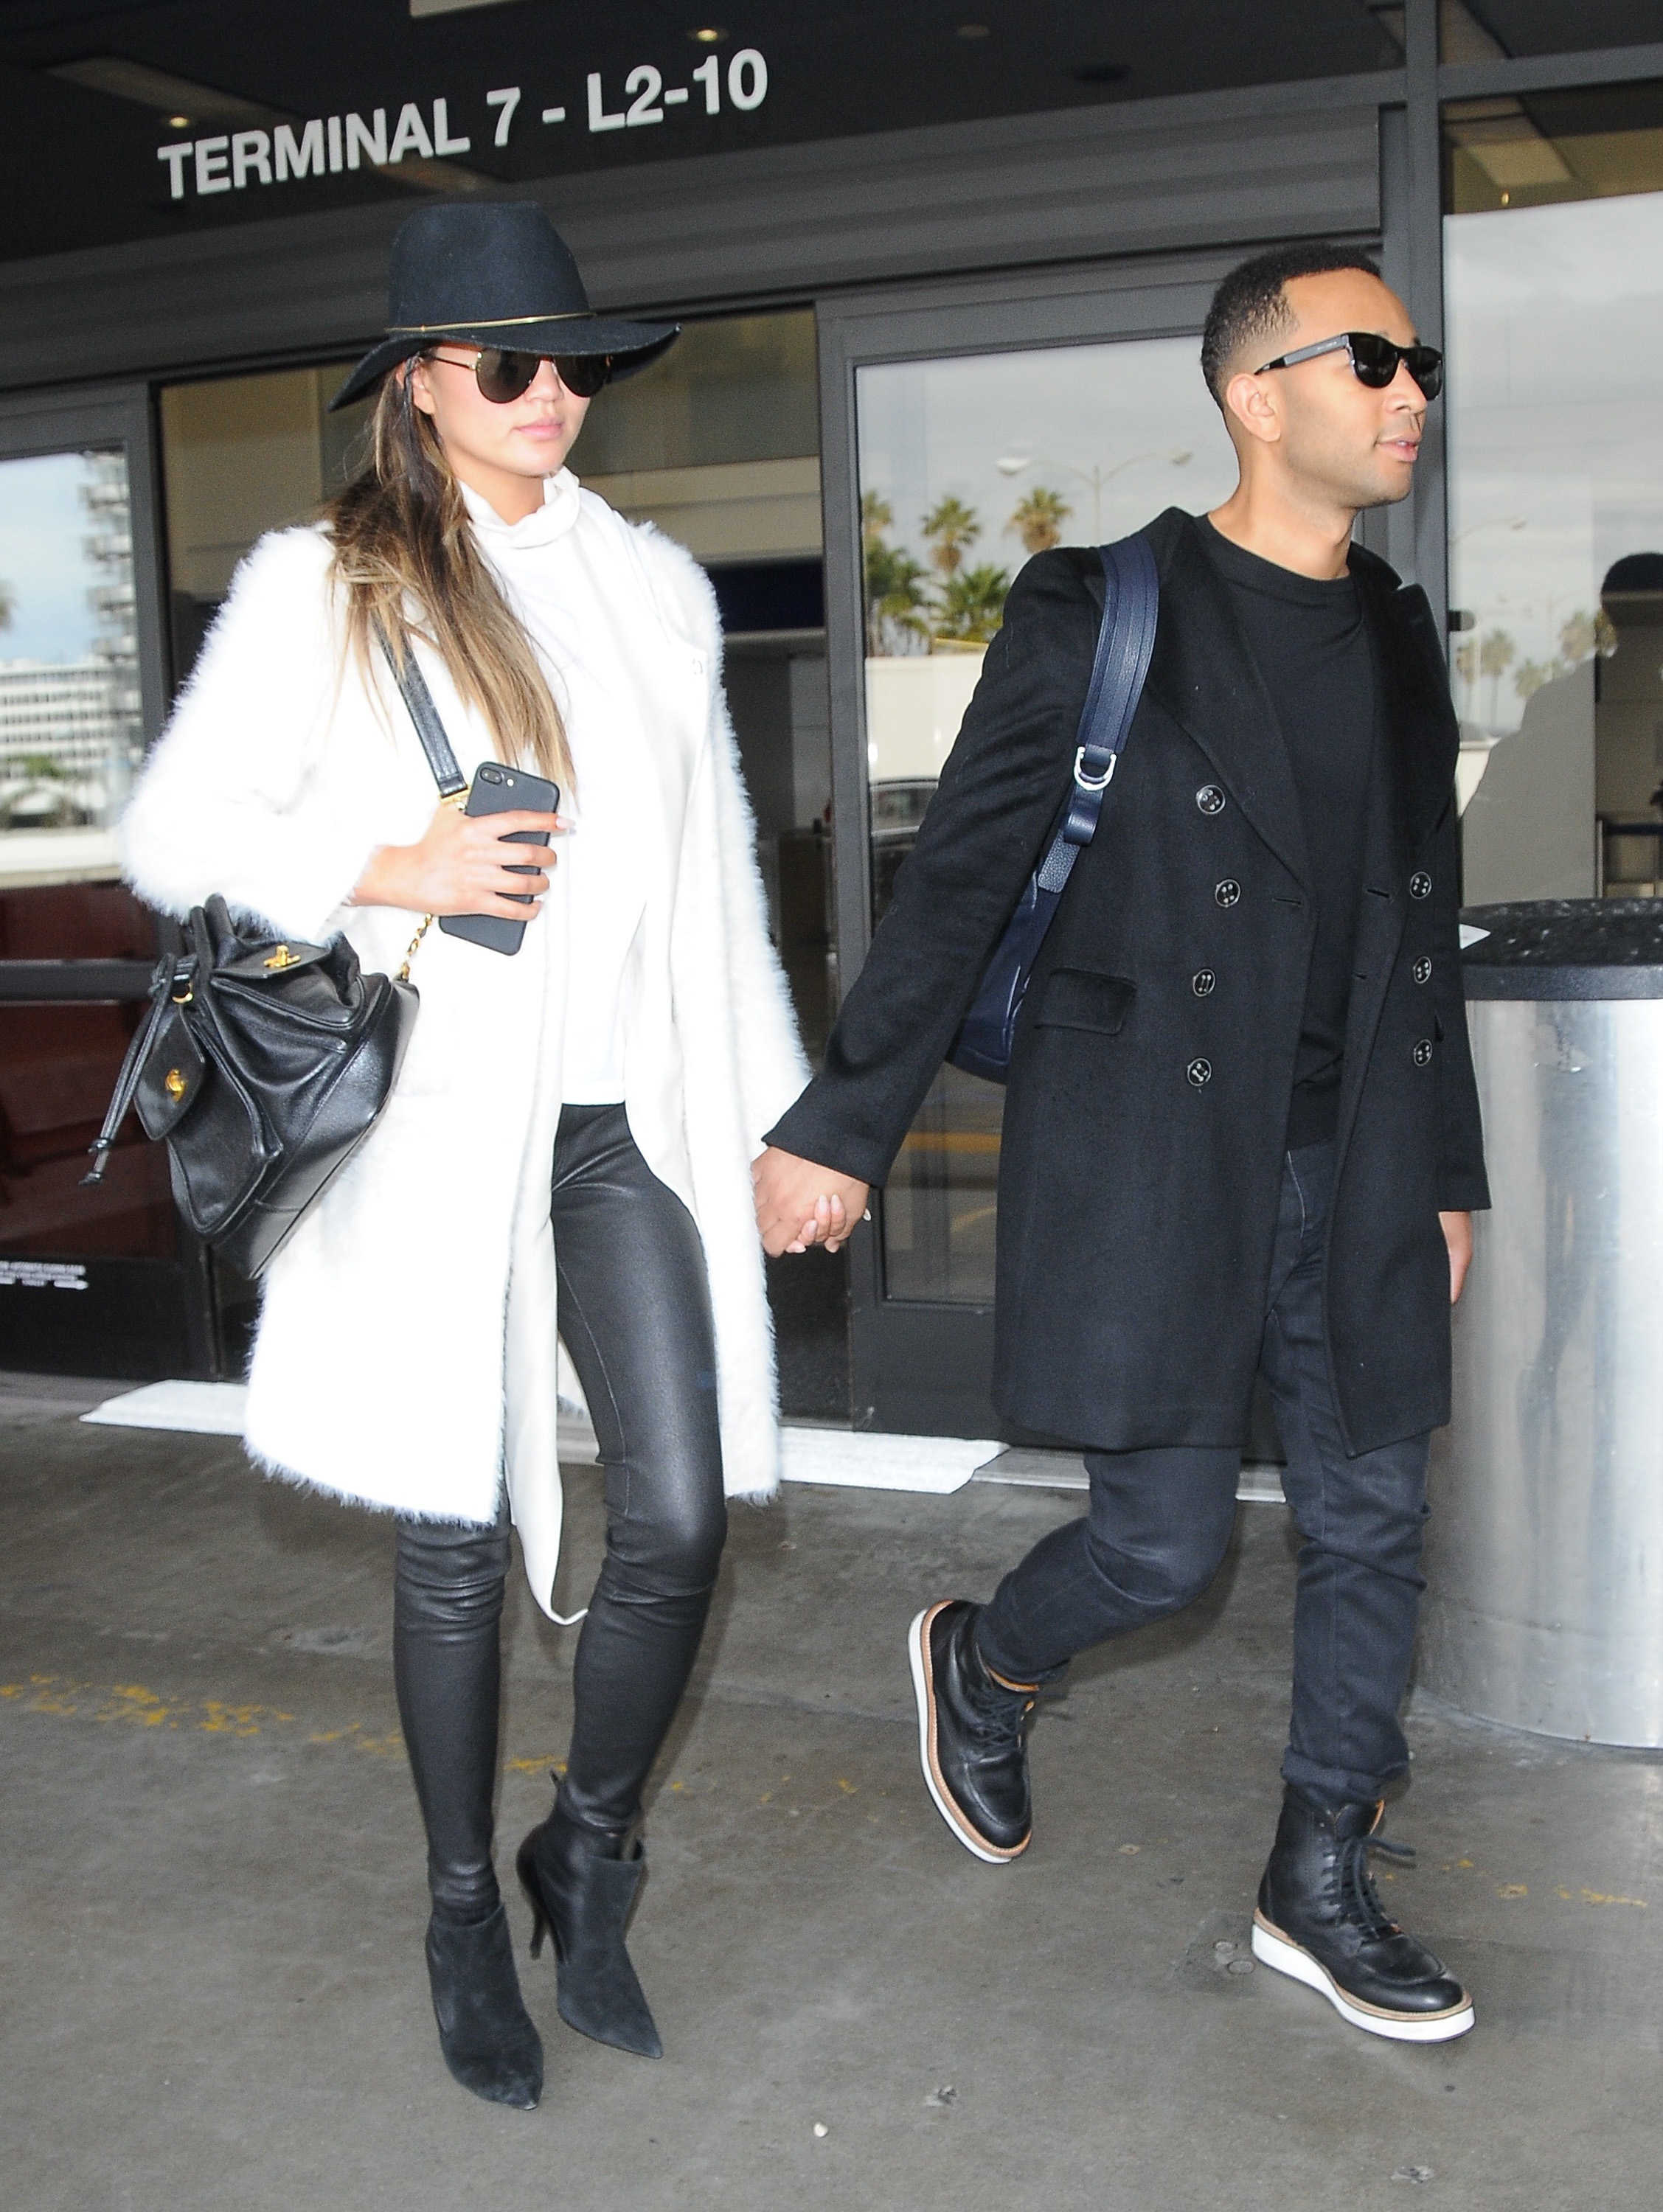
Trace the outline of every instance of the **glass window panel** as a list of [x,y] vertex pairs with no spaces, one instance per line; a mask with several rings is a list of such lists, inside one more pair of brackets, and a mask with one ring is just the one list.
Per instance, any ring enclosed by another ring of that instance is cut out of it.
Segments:
[[[1453,686],[1461,721],[1465,896],[1471,901],[1656,892],[1663,876],[1663,427],[1655,364],[1663,355],[1663,172],[1653,128],[1593,130],[1636,115],[1634,88],[1609,96],[1578,95],[1579,131],[1533,142],[1564,155],[1565,175],[1527,187],[1494,151],[1516,140],[1461,141],[1471,118],[1459,112],[1449,127],[1449,175],[1459,210],[1446,219]],[[1605,191],[1603,178],[1650,179],[1653,189]],[[1476,174],[1487,178],[1488,202],[1473,206]],[[1605,149],[1597,173],[1585,150],[1596,141]]]
[[263,532],[309,519],[356,465],[370,404],[365,399],[332,415],[327,404],[352,367],[344,361],[322,367],[196,381],[165,387],[159,397],[174,681],[183,683],[239,561]]
[[[1029,555],[1060,542],[1093,544],[1124,535],[1173,502],[1202,512],[1228,496],[1236,476],[1227,436],[1200,374],[1195,339],[1182,338],[1051,348],[864,368],[857,372],[857,423],[866,585],[866,708],[874,923],[881,916],[970,698],[1014,575]],[[1002,1091],[949,1068],[939,1074],[890,1178],[883,1206],[886,1281],[891,1297],[982,1304],[991,1302]]]
[[113,830],[143,747],[128,483],[125,453],[118,447],[0,459],[0,888],[114,878],[119,872]]
[[[1456,64],[1654,42],[1660,35],[1656,0],[1440,0],[1440,50],[1444,62]],[[1377,15],[1402,11],[1375,10]]]
[[1486,99],[1449,104],[1443,111],[1446,210],[1455,215],[1654,191],[1663,186],[1663,82],[1642,82],[1624,87]]

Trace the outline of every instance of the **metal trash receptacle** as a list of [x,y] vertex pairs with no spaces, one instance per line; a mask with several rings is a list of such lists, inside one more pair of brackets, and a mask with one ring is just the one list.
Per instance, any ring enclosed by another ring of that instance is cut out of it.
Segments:
[[1435,1438],[1419,1681],[1455,1708],[1556,1737],[1635,1747],[1663,1747],[1663,900],[1536,902],[1470,909],[1463,920],[1489,933],[1464,955],[1467,1008],[1483,1117],[1493,1211],[1477,1218],[1475,1265],[1455,1320],[1453,1421]]

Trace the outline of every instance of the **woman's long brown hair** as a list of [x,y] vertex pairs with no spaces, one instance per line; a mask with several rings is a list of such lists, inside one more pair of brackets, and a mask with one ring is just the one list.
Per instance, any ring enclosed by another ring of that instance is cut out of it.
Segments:
[[413,635],[436,648],[462,698],[484,717],[502,761],[534,767],[568,794],[574,788],[572,763],[559,711],[533,651],[474,541],[459,486],[429,416],[414,405],[408,374],[386,376],[370,419],[368,465],[322,510],[333,546],[332,575],[346,598],[346,647],[368,678],[380,660],[378,628],[402,660]]

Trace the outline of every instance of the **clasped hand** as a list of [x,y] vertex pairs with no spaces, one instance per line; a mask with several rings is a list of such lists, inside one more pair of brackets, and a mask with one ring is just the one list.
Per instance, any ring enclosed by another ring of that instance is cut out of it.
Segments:
[[863,1217],[870,1191],[867,1183],[771,1146],[752,1164],[758,1225],[768,1255],[803,1252],[817,1243],[835,1253],[852,1233],[853,1225]]
[[546,842],[574,827],[564,816],[520,810],[470,817],[454,805],[440,805],[418,843],[377,848],[350,897],[353,905],[393,907],[434,915],[484,915],[523,922],[539,909],[558,857],[549,842],[509,845],[503,841],[518,832],[532,831]]

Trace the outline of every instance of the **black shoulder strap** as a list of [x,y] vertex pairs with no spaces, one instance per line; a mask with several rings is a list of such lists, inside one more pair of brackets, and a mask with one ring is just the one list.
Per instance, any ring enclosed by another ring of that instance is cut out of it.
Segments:
[[1038,872],[1039,888],[1059,894],[1068,880],[1079,850],[1093,840],[1107,791],[1140,700],[1154,647],[1159,609],[1159,575],[1153,549],[1141,532],[1099,550],[1105,575],[1106,599],[1092,674],[1078,729],[1074,780],[1067,814]]
[[442,723],[414,653],[406,641],[402,663],[397,657],[384,630],[379,630],[380,641],[396,682],[404,698],[442,799],[450,799],[466,790],[468,779],[461,773]]

